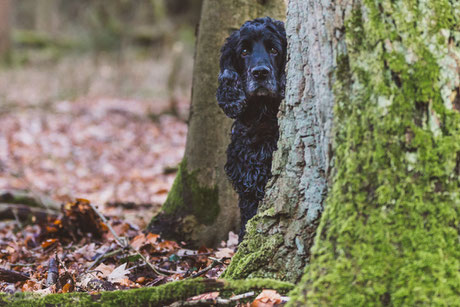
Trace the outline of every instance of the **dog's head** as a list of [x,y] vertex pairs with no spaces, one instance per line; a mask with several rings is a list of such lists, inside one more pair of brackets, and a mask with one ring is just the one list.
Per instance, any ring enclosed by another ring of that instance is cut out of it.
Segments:
[[265,97],[284,98],[285,78],[286,46],[286,36],[283,22],[266,17],[246,22],[241,28],[230,35],[221,51],[219,83],[219,91],[228,94],[225,96],[234,96],[241,100],[243,94],[245,100],[255,97],[267,96]]

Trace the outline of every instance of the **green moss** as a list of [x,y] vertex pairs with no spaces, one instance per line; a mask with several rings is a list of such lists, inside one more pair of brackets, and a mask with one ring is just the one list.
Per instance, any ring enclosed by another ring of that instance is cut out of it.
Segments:
[[6,304],[9,306],[31,306],[35,307],[46,306],[124,306],[165,306],[177,301],[184,300],[192,296],[211,291],[220,291],[220,297],[229,297],[234,294],[239,294],[251,291],[256,291],[264,289],[274,289],[283,295],[292,290],[293,285],[289,283],[274,280],[262,279],[229,281],[221,280],[204,280],[196,279],[194,280],[186,280],[169,283],[161,286],[131,290],[123,291],[102,292],[97,294],[78,293],[58,294],[53,294],[41,297],[33,294],[22,293],[10,296],[6,295],[0,296],[0,304]]
[[179,166],[179,168],[174,182],[166,201],[162,207],[162,211],[168,216],[179,216],[184,217],[188,215],[193,215],[197,222],[202,224],[209,225],[213,224],[219,213],[218,192],[217,186],[209,187],[203,186],[198,182],[196,173],[199,171],[190,172],[187,171],[187,164],[185,158]]
[[460,306],[460,255],[459,240],[460,210],[459,177],[455,170],[458,166],[457,156],[460,151],[460,114],[449,106],[448,95],[458,87],[459,55],[460,6],[452,1],[388,1],[363,0],[346,23],[346,39],[348,54],[338,56],[337,81],[335,85],[335,157],[336,173],[317,234],[311,262],[301,283],[292,294],[290,305],[305,306],[422,306]]
[[270,208],[262,213],[257,215],[247,223],[247,237],[252,238],[249,240],[245,240],[240,244],[237,252],[233,257],[231,263],[224,273],[222,277],[231,279],[252,278],[260,277],[261,278],[270,278],[283,279],[284,272],[268,272],[264,266],[269,263],[275,252],[283,243],[283,236],[279,234],[268,236],[257,228],[267,224],[267,218],[269,219],[274,213],[274,208]]

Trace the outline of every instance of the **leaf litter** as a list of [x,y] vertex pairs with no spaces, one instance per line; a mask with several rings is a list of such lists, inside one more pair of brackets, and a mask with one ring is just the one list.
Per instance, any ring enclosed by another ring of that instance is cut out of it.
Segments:
[[[10,293],[25,291],[41,294],[77,292],[94,292],[155,286],[178,280],[197,277],[218,278],[229,263],[236,249],[238,236],[231,232],[228,240],[215,250],[203,246],[197,250],[190,249],[184,243],[164,240],[157,234],[141,231],[164,201],[175,177],[176,167],[183,155],[186,135],[186,124],[176,117],[165,114],[151,118],[145,115],[159,110],[152,110],[146,102],[105,98],[86,98],[70,102],[64,101],[55,103],[47,108],[25,108],[11,112],[0,111],[0,190],[7,191],[23,190],[35,192],[61,205],[59,212],[35,212],[34,220],[25,222],[12,210],[10,215],[16,218],[12,221],[0,221],[0,291]],[[237,304],[242,299],[256,295],[252,292],[233,296],[229,299],[220,299],[218,291],[193,297],[189,301],[212,301]],[[262,292],[250,306],[275,306],[281,302],[272,293],[268,296]]]

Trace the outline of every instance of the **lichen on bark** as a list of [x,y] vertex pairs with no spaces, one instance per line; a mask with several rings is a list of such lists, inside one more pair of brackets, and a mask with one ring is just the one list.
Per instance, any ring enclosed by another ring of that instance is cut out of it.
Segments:
[[460,58],[460,5],[458,1],[414,1],[364,0],[353,2],[353,9],[346,13],[346,50],[336,57],[338,65],[335,86],[335,164],[336,172],[312,251],[312,260],[301,282],[295,291],[290,306],[351,306],[460,306],[460,250],[459,245],[460,201],[458,168],[460,147],[460,114],[455,107],[456,92],[459,86]]

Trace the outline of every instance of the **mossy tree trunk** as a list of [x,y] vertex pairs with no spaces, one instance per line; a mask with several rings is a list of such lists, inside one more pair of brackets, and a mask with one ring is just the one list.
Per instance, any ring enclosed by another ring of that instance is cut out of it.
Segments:
[[237,29],[247,20],[267,15],[279,19],[284,19],[285,11],[285,4],[283,0],[256,1],[252,0],[205,0],[203,4],[197,43],[193,81],[191,110],[185,154],[173,186],[159,214],[153,218],[149,230],[162,233],[167,238],[187,241],[195,245],[212,246],[227,238],[229,231],[239,229],[239,212],[236,196],[224,172],[226,157],[225,153],[229,140],[231,122],[218,107],[215,97],[219,67],[220,50],[226,37],[233,31]]
[[[270,275],[289,280],[298,280],[301,261],[306,261],[305,272],[289,304],[293,306],[359,306],[382,305],[406,306],[435,305],[457,306],[460,295],[460,192],[460,1],[361,0],[336,2],[309,0],[291,0],[288,9],[289,54],[287,99],[283,108],[279,149],[273,167],[276,174],[258,216],[250,222],[248,239],[244,242],[227,272],[226,277],[245,277]],[[324,204],[325,209],[310,251],[317,213]],[[323,166],[319,170],[311,167],[316,163]],[[333,130],[328,119],[332,118]]]
[[310,250],[328,190],[328,178],[330,173],[332,112],[334,99],[331,88],[331,75],[334,69],[334,49],[338,42],[334,35],[330,36],[325,29],[337,27],[335,23],[340,24],[332,12],[325,9],[318,11],[320,4],[313,1],[290,1],[286,25],[288,40],[288,54],[286,99],[281,106],[279,122],[280,128],[280,136],[272,167],[273,177],[267,185],[265,198],[259,209],[259,214],[251,220],[247,227],[248,234],[238,250],[225,274],[227,278],[269,277],[295,282],[299,280],[310,257]]
[[6,55],[10,48],[10,27],[11,5],[11,1],[9,0],[4,0],[0,1],[0,57],[2,57]]

